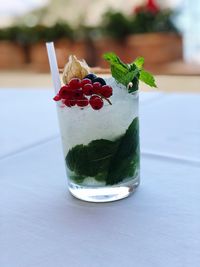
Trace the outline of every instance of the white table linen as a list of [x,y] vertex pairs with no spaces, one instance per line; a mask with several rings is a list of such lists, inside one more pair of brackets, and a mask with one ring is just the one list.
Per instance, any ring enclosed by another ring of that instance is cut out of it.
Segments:
[[141,173],[141,185],[136,193],[127,199],[111,203],[99,204],[83,202],[74,198],[68,193],[55,108],[51,100],[52,92],[44,90],[0,90],[1,103],[0,110],[1,129],[0,134],[0,261],[1,267],[91,267],[162,267],[195,267],[200,266],[200,124],[200,95],[188,94],[142,93],[140,99],[140,124],[142,156]]

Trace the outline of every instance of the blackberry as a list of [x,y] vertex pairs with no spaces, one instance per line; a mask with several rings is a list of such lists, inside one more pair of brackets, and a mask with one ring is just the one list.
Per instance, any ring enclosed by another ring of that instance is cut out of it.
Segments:
[[102,86],[105,85],[106,85],[106,83],[104,79],[100,77],[95,78],[92,82],[94,82],[92,83],[99,82]]
[[89,79],[93,82],[94,79],[98,77],[94,74],[92,73],[89,74],[84,77],[85,80],[85,78]]

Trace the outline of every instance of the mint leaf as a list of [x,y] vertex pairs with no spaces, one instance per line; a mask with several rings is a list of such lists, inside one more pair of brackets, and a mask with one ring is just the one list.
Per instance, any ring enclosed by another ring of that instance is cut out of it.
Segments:
[[118,56],[114,53],[112,52],[107,52],[109,53],[105,53],[103,56],[103,58],[109,62],[110,62],[111,65],[120,65],[122,68],[122,66],[126,69],[128,69],[128,65],[122,62]]
[[128,75],[129,76],[130,74],[132,78],[132,72],[131,75],[127,69],[122,69],[121,65],[111,65],[111,71],[113,78],[115,78],[116,81],[126,86],[127,86],[128,82],[127,84],[127,79],[128,79],[130,78],[126,76]]
[[121,139],[117,151],[111,160],[107,178],[106,183],[110,185],[117,183],[128,177],[132,177],[135,173],[138,167],[139,163],[139,123],[138,118],[135,118],[130,125],[125,134]]
[[131,65],[134,64],[140,71],[143,67],[144,63],[144,58],[142,57],[138,57],[138,59],[137,57]]
[[110,161],[113,155],[116,151],[118,147],[118,140],[114,142],[107,140],[101,139],[99,140],[95,140],[91,142],[87,145],[78,145],[72,148],[68,153],[65,160],[68,168],[77,175],[84,176],[89,176],[94,177],[99,174],[104,173],[107,171]]
[[152,87],[157,87],[156,82],[155,84],[155,79],[152,74],[144,70],[141,70],[140,73],[139,79],[148,85]]

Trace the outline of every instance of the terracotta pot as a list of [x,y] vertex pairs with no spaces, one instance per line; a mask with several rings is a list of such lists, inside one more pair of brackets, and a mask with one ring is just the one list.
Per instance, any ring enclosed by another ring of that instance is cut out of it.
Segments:
[[[78,40],[71,42],[71,45],[68,50],[68,57],[70,54],[77,55],[75,56],[79,59],[83,59],[87,61],[86,62],[91,66],[94,66],[95,64],[94,65],[95,54],[93,42],[89,39],[85,39],[81,40]],[[64,62],[65,64],[68,58],[67,59],[66,57]]]
[[71,52],[71,54],[73,54],[77,56],[77,58],[81,59],[85,59],[86,51],[86,46],[85,41],[81,41],[83,40],[79,41],[74,41],[72,45]]
[[31,45],[30,51],[30,55],[31,67],[32,68],[37,71],[40,71],[45,72],[49,71],[49,64],[48,59],[45,42],[41,42]]
[[[48,72],[50,71],[47,53],[46,46],[45,42],[40,42],[31,46],[30,52],[30,56],[31,66],[33,69],[37,71]],[[64,65],[70,52],[71,46],[71,42],[67,39],[63,39],[55,41],[55,49],[57,58],[58,66],[58,67],[62,68]]]
[[0,61],[0,69],[17,69],[23,66],[25,62],[25,58],[23,49],[20,45],[13,42],[5,41],[0,41],[1,60]]
[[55,43],[56,57],[57,55],[58,67],[62,69],[68,60],[69,55],[72,54],[72,50],[73,46],[72,41],[71,41],[67,39],[59,39],[61,40],[57,40]]
[[113,52],[117,54],[123,61],[127,62],[127,51],[125,43],[112,39],[108,38],[101,38],[103,39],[95,40],[94,43],[95,49],[96,55],[95,55],[97,60],[96,61],[96,66],[109,68],[109,64],[102,58],[103,54],[107,52]]
[[88,57],[87,50],[88,52],[88,47],[87,43],[83,40],[79,41],[71,41],[66,39],[62,39],[55,42],[56,53],[58,62],[58,64],[59,68],[63,68],[66,63],[68,60],[69,55],[74,54],[72,55],[76,55],[78,59],[85,59],[88,63]]
[[145,59],[145,66],[151,66],[157,64],[162,64],[182,59],[183,55],[182,37],[180,35],[171,33],[149,33],[147,34],[143,34],[131,35],[127,37],[126,41],[126,45],[128,49],[129,57],[131,59],[142,55]]

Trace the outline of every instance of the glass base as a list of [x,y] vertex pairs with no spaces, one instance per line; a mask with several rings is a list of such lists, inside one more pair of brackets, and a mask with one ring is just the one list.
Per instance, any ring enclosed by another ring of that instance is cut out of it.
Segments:
[[127,197],[133,193],[134,193],[136,189],[139,185],[139,177],[138,177],[133,180],[126,182],[124,182],[114,186],[98,187],[98,188],[82,186],[69,182],[69,190],[72,195],[77,198],[84,201],[93,202],[109,202],[119,200]]

